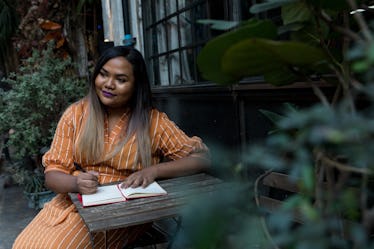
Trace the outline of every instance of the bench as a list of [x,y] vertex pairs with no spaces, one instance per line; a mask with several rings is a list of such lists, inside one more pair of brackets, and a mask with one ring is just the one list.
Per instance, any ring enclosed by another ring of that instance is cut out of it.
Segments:
[[[291,180],[287,174],[276,172],[267,172],[259,178],[260,189],[260,193],[257,193],[257,205],[265,210],[265,212],[272,213],[278,210],[283,204],[286,199],[292,195],[299,193],[299,189],[296,182]],[[302,217],[296,210],[294,213],[294,221],[302,224]]]
[[[293,195],[300,194],[300,189],[295,179],[293,179],[288,175],[283,173],[268,171],[259,177],[256,182],[256,189],[255,193],[256,203],[258,207],[265,211],[265,215],[273,213],[281,208],[286,200]],[[323,179],[320,184],[320,189],[315,191],[315,195],[320,194],[319,192],[333,188],[342,188],[342,186],[337,186],[342,183],[335,178],[331,179],[331,176],[330,179]],[[360,221],[347,219],[346,217],[342,217],[342,237],[349,240],[348,228]],[[293,212],[293,221],[296,225],[305,223],[305,219],[299,210],[295,209]],[[343,188],[349,188],[353,191],[359,193],[360,189],[358,187],[349,185],[347,180]],[[313,205],[318,205],[318,198],[313,200]],[[343,176],[348,179],[350,177],[354,179],[356,175]],[[341,173],[339,172],[334,172],[335,176]],[[324,198],[320,196],[319,198]]]

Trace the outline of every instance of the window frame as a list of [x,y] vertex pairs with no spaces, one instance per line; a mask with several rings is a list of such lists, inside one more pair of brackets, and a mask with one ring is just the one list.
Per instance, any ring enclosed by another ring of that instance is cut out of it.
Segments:
[[[206,80],[202,78],[197,67],[197,57],[199,52],[202,48],[209,40],[224,32],[222,31],[212,30],[208,25],[198,24],[206,35],[205,39],[197,40],[194,32],[190,32],[192,41],[187,44],[183,42],[180,29],[181,15],[194,7],[199,5],[205,7],[206,17],[194,19],[214,19],[234,21],[246,20],[251,17],[249,10],[249,6],[256,3],[262,2],[262,0],[218,0],[178,0],[122,0],[123,10],[125,22],[124,29],[126,33],[131,33],[136,40],[135,47],[141,51],[145,58],[150,79],[153,88],[187,87],[204,86],[215,83]],[[163,31],[165,35],[157,35],[167,49],[160,50],[154,48],[151,42],[158,43],[154,41],[156,36],[150,30],[173,19],[171,18],[175,18],[177,24],[175,29],[177,33],[175,37],[177,45],[170,48],[170,39],[168,39],[168,32]],[[162,18],[156,19],[149,16],[160,9],[157,4],[163,4],[162,11],[166,13]],[[240,83],[250,83],[254,80],[257,84],[262,77],[256,77],[253,79],[243,79]],[[165,3],[174,3],[174,12],[168,12],[168,7]],[[181,2],[189,2],[188,5],[179,6]],[[163,58],[163,63],[160,63],[160,58]],[[217,12],[217,5],[219,5],[219,9]],[[174,58],[175,62],[171,62]]]
[[[201,85],[206,85],[208,82],[202,78],[197,68],[197,56],[202,47],[214,36],[221,33],[210,29],[207,25],[195,24],[191,27],[192,32],[184,32],[191,35],[191,42],[186,42],[183,38],[183,29],[181,28],[182,18],[186,13],[196,11],[197,7],[202,7],[201,11],[205,12],[206,16],[193,20],[194,22],[199,19],[205,19],[240,20],[242,13],[240,7],[244,0],[221,0],[220,4],[222,4],[221,17],[214,16],[210,17],[209,15],[214,9],[217,2],[213,0],[197,0],[193,1],[177,0],[137,0],[142,7],[140,13],[142,14],[143,38],[140,45],[143,49],[143,52],[146,60],[150,78],[153,85],[152,87],[183,87]],[[169,29],[165,29],[158,34],[156,30],[158,28],[167,25],[171,26],[170,22],[172,19],[176,23],[175,34]],[[198,25],[205,35],[204,39],[197,39],[196,30],[192,30]],[[170,34],[173,34],[175,41],[176,45],[171,44]],[[158,16],[157,12],[160,8],[156,4],[164,4]],[[167,8],[173,7],[174,11],[169,13]],[[173,3],[177,6],[166,6],[167,3]],[[158,43],[163,43],[163,49]],[[189,4],[179,5],[184,2]],[[157,49],[153,46],[159,46]]]

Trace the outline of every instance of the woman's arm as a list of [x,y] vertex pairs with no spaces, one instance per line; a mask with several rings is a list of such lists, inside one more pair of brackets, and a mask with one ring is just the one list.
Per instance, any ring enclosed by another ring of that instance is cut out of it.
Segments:
[[161,163],[147,167],[139,171],[133,173],[127,177],[122,186],[125,187],[129,187],[146,186],[158,178],[169,178],[197,173],[206,169],[210,166],[209,150],[199,137],[189,137],[172,121],[168,118],[166,114],[154,109],[151,116],[152,117],[150,129],[153,136],[152,141],[157,148],[157,152],[161,152],[163,157],[171,159],[171,161]]
[[127,187],[135,187],[142,186],[144,187],[148,185],[158,178],[169,178],[192,174],[200,172],[208,169],[210,165],[210,160],[204,154],[200,153],[194,153],[190,155],[190,156],[173,161],[164,162],[154,165],[133,173],[125,180],[122,186],[126,188]]
[[200,172],[208,169],[210,165],[210,160],[205,156],[200,153],[194,153],[190,155],[190,156],[173,161],[169,161],[155,165],[156,174],[156,178],[169,178],[192,174]]
[[98,173],[93,171],[87,172],[82,172],[76,176],[75,176],[58,171],[50,171],[45,174],[45,179],[46,179],[45,183],[48,188],[57,193],[78,192],[82,194],[91,194],[96,192],[98,184]]

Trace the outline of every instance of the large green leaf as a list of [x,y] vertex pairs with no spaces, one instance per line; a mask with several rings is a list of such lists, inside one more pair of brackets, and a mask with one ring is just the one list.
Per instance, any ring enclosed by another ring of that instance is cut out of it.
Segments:
[[276,27],[272,22],[268,21],[250,20],[245,24],[238,28],[217,37],[208,42],[200,52],[197,58],[197,64],[199,69],[202,73],[203,77],[214,82],[217,82],[226,84],[230,84],[234,82],[236,78],[229,74],[225,73],[222,69],[223,56],[230,47],[248,38],[257,37],[271,39],[275,39],[277,34]]
[[292,74],[295,70],[304,71],[320,65],[326,61],[327,57],[321,49],[303,43],[291,41],[275,41],[264,39],[251,38],[240,42],[228,49],[223,58],[223,70],[225,74],[231,75],[234,79],[239,80],[244,77],[251,76],[264,75],[266,80],[270,83],[276,85],[281,85],[291,83],[296,79],[296,74]]
[[311,12],[307,5],[303,2],[295,2],[283,6],[281,12],[284,26],[285,25],[289,25],[287,24],[306,22],[309,21],[313,17]]
[[275,68],[274,70],[270,71],[264,73],[264,77],[265,81],[273,85],[278,86],[287,85],[295,82],[299,79],[298,78],[291,69],[286,66],[281,66],[283,67]]

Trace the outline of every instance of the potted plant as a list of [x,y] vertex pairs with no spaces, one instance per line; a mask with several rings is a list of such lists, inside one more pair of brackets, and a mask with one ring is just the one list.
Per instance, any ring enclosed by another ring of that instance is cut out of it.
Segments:
[[[9,91],[0,91],[0,99],[2,100],[0,114],[0,130],[2,134],[9,133],[9,139],[7,145],[12,153],[11,169],[17,168],[13,172],[18,183],[23,186],[25,192],[44,191],[44,180],[42,172],[41,157],[52,140],[55,128],[60,117],[65,108],[71,103],[77,100],[85,94],[86,90],[86,85],[84,80],[77,78],[74,66],[69,58],[62,58],[55,55],[53,49],[53,45],[51,42],[47,48],[41,52],[34,51],[32,56],[24,61],[17,72],[11,73],[9,77],[4,80],[12,87]],[[39,204],[35,204],[37,208]]]
[[22,187],[24,194],[28,201],[28,207],[30,208],[39,209],[43,208],[44,204],[54,197],[55,193],[47,189],[44,184],[44,179],[45,181],[43,169],[41,165],[33,169],[30,169],[30,161],[25,166],[21,164],[27,162],[18,161],[13,164],[8,165],[7,170],[11,175],[15,183]]
[[[220,193],[216,203],[205,207],[207,216],[196,216],[196,210],[190,212],[191,224],[188,240],[195,243],[191,248],[203,248],[209,245],[218,248],[373,248],[374,209],[373,188],[374,135],[373,124],[374,104],[373,35],[370,24],[364,17],[370,17],[370,1],[338,0],[325,1],[305,0],[269,0],[252,6],[250,11],[254,14],[273,9],[280,10],[282,22],[277,24],[267,19],[252,19],[213,39],[201,51],[198,58],[198,67],[205,78],[221,84],[233,84],[245,77],[262,75],[266,83],[280,86],[302,81],[310,84],[320,101],[309,108],[287,111],[276,117],[276,131],[259,144],[253,144],[243,155],[240,166],[240,173],[251,167],[259,167],[268,171],[282,171],[299,185],[300,193],[287,199],[284,205],[274,212],[265,216],[262,208],[258,209],[254,202],[258,188],[258,180],[250,182],[239,177],[238,182],[243,186],[251,186],[255,189],[254,194],[242,191],[236,196]],[[335,93],[328,95],[319,87],[321,83],[336,89]],[[296,225],[293,221],[295,209],[300,213],[304,222]],[[221,207],[219,211],[214,210],[217,205]],[[204,240],[208,236],[210,241]]]

